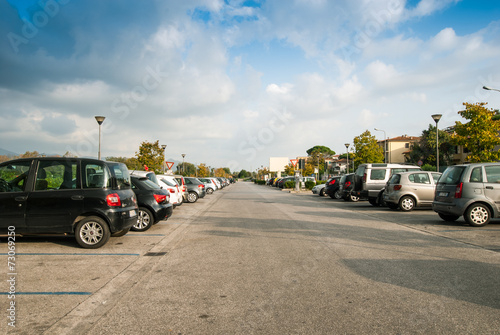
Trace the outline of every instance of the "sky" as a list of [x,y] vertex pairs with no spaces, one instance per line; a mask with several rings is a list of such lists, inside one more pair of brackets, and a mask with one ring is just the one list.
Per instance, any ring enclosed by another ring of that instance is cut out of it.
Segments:
[[43,153],[97,157],[99,128],[94,116],[103,115],[101,156],[134,157],[143,141],[166,144],[166,160],[184,161],[214,167],[229,167],[231,171],[254,170],[269,165],[269,157],[304,157],[308,149],[316,145],[328,146],[338,154],[346,153],[345,145],[367,130],[379,140],[403,135],[418,136],[434,122],[430,115],[441,114],[440,130],[463,120],[458,113],[465,103],[487,102],[489,108],[500,109],[500,92],[483,90],[483,85],[500,89],[500,6],[497,1],[481,0],[146,0],[86,1],[78,0],[0,0],[0,149],[21,153],[34,150]]

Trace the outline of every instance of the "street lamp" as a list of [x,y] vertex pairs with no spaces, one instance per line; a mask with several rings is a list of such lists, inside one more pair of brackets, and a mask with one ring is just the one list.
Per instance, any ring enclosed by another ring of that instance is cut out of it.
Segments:
[[345,145],[347,153],[347,165],[346,163],[347,167],[347,172],[346,174],[350,173],[349,172],[349,163],[348,152],[348,148],[350,144],[348,143],[343,144]]
[[386,132],[387,131],[376,128],[374,128],[374,130],[378,131],[382,131],[384,134],[384,159],[385,163],[388,163],[387,158],[387,141]]
[[162,164],[163,168],[163,174],[165,174],[165,150],[167,146],[168,145],[161,145],[161,147],[163,151],[163,160]]
[[184,174],[184,159],[186,155],[187,154],[181,154],[181,155],[183,158],[182,170],[182,174]]
[[438,123],[442,116],[442,114],[433,114],[432,117],[436,124],[436,156],[437,168],[437,172],[439,172],[439,151],[438,132]]
[[100,161],[101,157],[101,126],[105,119],[105,117],[103,116],[95,116],[95,118],[99,126],[99,136],[98,153],[98,158]]
[[483,89],[488,90],[492,90],[500,92],[500,90],[498,89],[493,88],[485,86],[483,86]]

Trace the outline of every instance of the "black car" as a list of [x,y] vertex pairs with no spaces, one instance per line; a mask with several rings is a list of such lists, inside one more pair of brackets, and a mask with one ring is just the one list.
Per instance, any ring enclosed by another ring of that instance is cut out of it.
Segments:
[[169,200],[170,196],[168,191],[164,189],[146,177],[141,177],[131,176],[132,188],[137,198],[137,202],[139,207],[137,223],[132,226],[131,230],[136,231],[146,231],[153,225],[164,219],[168,219],[173,213],[173,207]]
[[111,236],[125,235],[137,220],[137,204],[135,195],[131,189],[129,173],[124,163],[108,162],[93,159],[49,157],[51,158],[29,158],[12,160],[0,164],[0,233],[11,232],[18,234],[29,234],[52,233],[73,234],[78,244],[85,248],[98,248],[106,244]]
[[339,175],[328,180],[326,184],[324,192],[328,195],[333,199],[341,199],[342,197],[339,189],[340,187],[340,181],[341,177]]
[[339,182],[340,191],[342,199],[346,201],[353,201],[355,202],[360,200],[360,197],[354,194],[354,185],[355,175],[356,174],[353,173],[342,176]]

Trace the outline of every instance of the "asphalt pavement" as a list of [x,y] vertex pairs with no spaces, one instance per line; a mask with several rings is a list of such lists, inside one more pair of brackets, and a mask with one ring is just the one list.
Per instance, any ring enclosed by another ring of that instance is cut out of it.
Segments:
[[[461,221],[452,224],[443,222],[430,209],[404,213],[373,207],[366,202],[351,203],[305,194],[289,194],[270,187],[240,182],[191,204],[182,205],[169,220],[156,225],[144,233],[132,233],[111,240],[103,248],[91,251],[78,248],[72,238],[48,237],[23,237],[16,241],[18,270],[16,328],[8,327],[8,297],[4,294],[0,298],[4,316],[0,332],[27,334],[361,334],[500,334],[500,225],[497,220],[483,228],[471,228]],[[7,263],[6,249],[2,253],[2,263]]]

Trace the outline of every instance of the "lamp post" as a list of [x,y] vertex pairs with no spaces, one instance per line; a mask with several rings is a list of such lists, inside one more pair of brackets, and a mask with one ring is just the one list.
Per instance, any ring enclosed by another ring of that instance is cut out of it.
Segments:
[[186,155],[187,154],[181,154],[181,155],[183,158],[182,170],[182,174],[184,174],[184,159]]
[[487,86],[483,86],[483,89],[487,90],[491,90],[500,92],[500,90],[498,89],[492,88]]
[[95,118],[99,126],[99,135],[98,152],[98,159],[101,160],[101,126],[105,119],[105,117],[103,116],[95,116]]
[[384,134],[384,159],[385,163],[388,163],[387,158],[387,141],[386,132],[387,131],[383,130],[377,128],[374,128],[375,131],[382,131]]
[[349,161],[348,152],[348,148],[350,144],[348,143],[343,144],[345,145],[347,153],[347,170],[346,168],[347,173],[346,174],[350,173],[349,172]]
[[437,172],[439,172],[439,151],[438,132],[438,123],[442,116],[442,114],[433,114],[432,117],[436,124],[436,156],[437,168]]
[[163,151],[163,160],[162,164],[163,168],[163,174],[165,174],[165,150],[167,146],[168,145],[161,145],[161,147]]

